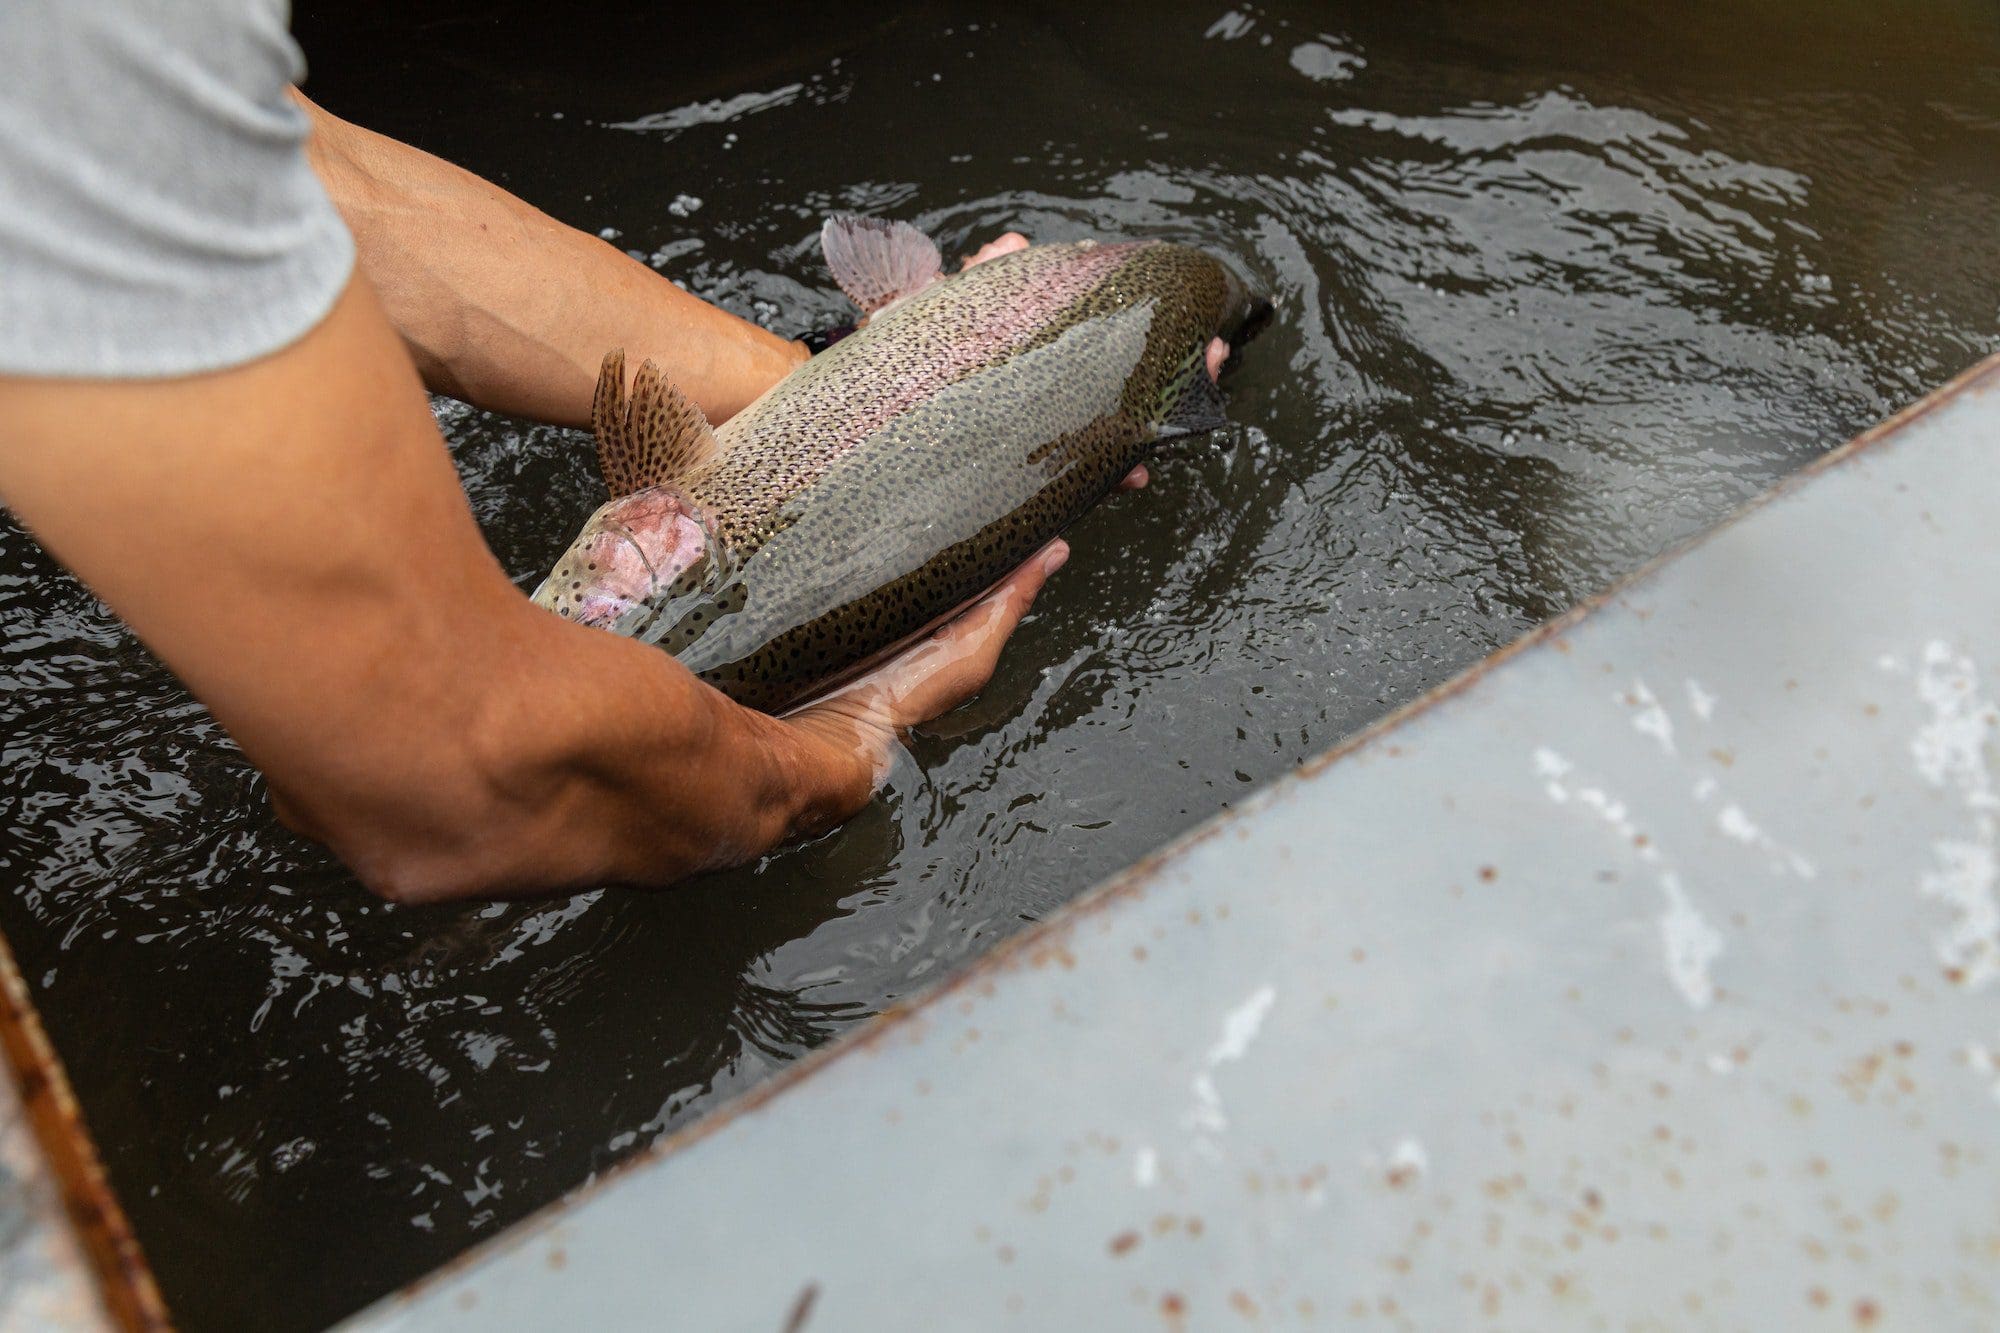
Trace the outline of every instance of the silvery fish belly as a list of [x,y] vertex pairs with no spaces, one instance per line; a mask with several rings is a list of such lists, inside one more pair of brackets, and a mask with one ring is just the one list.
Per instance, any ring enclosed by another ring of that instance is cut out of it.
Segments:
[[555,613],[657,644],[737,701],[773,712],[795,704],[942,619],[998,582],[1115,486],[1160,438],[1220,426],[1220,399],[1203,366],[1207,343],[1243,317],[1241,289],[1221,263],[1193,248],[1155,241],[1034,246],[943,277],[936,246],[902,224],[850,218],[829,222],[822,240],[841,286],[872,316],[864,328],[827,348],[717,430],[648,362],[627,386],[623,353],[607,356],[593,417],[600,457],[611,494],[534,596]]

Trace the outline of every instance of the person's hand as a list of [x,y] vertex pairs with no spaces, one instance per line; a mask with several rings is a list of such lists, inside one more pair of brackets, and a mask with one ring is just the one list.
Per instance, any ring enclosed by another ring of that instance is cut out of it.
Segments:
[[807,746],[807,761],[825,766],[824,772],[837,772],[844,766],[858,766],[856,809],[887,779],[895,747],[902,731],[949,712],[974,696],[991,678],[1001,650],[1047,580],[1069,557],[1066,541],[1052,541],[983,598],[936,631],[830,695],[783,719]]

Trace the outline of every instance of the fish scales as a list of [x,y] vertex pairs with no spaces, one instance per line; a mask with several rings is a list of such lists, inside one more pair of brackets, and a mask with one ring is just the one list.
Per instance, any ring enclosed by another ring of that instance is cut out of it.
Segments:
[[[1187,246],[1147,242],[1034,246],[937,281],[879,313],[866,327],[814,358],[715,432],[715,460],[670,489],[701,517],[708,549],[615,621],[617,631],[661,645],[706,680],[744,704],[776,711],[914,635],[990,588],[1111,489],[1145,456],[1202,370],[1204,349],[1241,304],[1237,286],[1217,261]],[[567,615],[562,588],[584,588],[597,569],[566,558],[537,597]]]

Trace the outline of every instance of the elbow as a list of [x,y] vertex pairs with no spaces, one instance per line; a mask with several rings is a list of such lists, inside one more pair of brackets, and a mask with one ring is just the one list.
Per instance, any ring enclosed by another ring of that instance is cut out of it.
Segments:
[[369,893],[390,904],[416,906],[476,897],[491,887],[464,865],[375,820],[317,816],[310,804],[273,798],[273,807],[280,821],[295,832],[321,844],[331,851]]
[[272,806],[280,821],[300,835],[321,843],[339,859],[369,893],[386,902],[402,906],[419,906],[486,897],[511,896],[547,886],[536,884],[530,849],[522,845],[525,821],[505,817],[490,800],[436,800],[433,794],[376,790],[361,800],[344,800],[332,792],[304,795],[272,791]]
[[382,901],[399,906],[424,906],[479,897],[491,893],[494,886],[432,856],[421,855],[402,848],[353,848],[338,853],[365,889]]

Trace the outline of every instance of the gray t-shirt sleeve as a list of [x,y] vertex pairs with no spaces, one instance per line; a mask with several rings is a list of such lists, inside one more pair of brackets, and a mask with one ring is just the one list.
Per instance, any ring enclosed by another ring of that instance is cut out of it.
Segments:
[[289,33],[287,0],[0,0],[0,374],[154,378],[240,365],[295,341],[325,317],[347,281],[355,260],[352,239],[304,157],[309,124],[286,90],[303,75],[304,59]]

